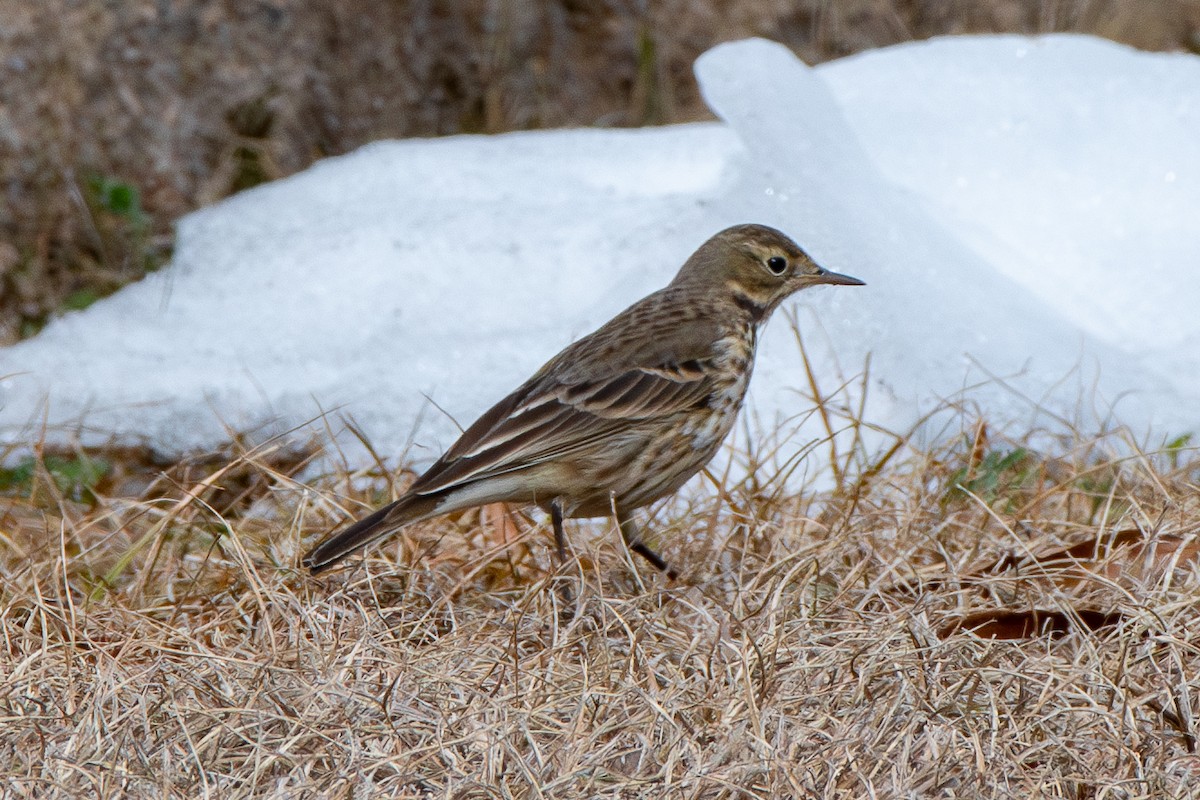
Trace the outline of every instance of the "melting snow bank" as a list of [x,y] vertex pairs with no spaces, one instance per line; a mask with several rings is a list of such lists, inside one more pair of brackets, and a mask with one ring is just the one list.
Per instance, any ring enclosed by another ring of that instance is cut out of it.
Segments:
[[[994,419],[1037,425],[1040,413],[1064,413],[1089,426],[1109,416],[1160,437],[1199,427],[1200,411],[1200,281],[1194,273],[1200,238],[1200,57],[1147,53],[1084,36],[947,38],[874,51],[811,69],[779,45],[754,40],[715,47],[696,65],[705,97],[724,123],[631,131],[579,130],[378,143],[190,215],[180,222],[176,257],[168,269],[47,327],[38,337],[0,352],[0,429],[5,440],[145,444],[168,454],[213,447],[240,430],[264,436],[301,426],[300,436],[323,435],[326,425],[349,444],[342,417],[353,419],[382,454],[428,462],[471,420],[569,342],[668,280],[697,244],[727,224],[754,220],[779,226],[830,268],[864,278],[867,288],[806,291],[791,304],[822,392],[847,386],[835,402],[855,406],[866,387],[865,420],[901,432],[945,400],[965,395]],[[759,431],[785,431],[784,459],[820,434],[794,332],[781,312],[761,344],[748,419]],[[361,446],[344,450],[352,463],[370,460]]]

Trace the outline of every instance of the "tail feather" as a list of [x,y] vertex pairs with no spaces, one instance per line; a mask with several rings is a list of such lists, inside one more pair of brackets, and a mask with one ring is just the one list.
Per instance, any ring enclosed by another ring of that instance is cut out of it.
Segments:
[[302,558],[302,564],[314,574],[322,572],[354,552],[410,523],[433,515],[440,499],[436,496],[411,495],[403,497],[342,529],[329,534]]

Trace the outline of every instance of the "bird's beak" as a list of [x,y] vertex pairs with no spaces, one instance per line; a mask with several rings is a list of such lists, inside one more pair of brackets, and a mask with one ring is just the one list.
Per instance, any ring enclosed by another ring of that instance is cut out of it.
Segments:
[[812,283],[817,284],[824,284],[854,286],[866,285],[864,281],[847,275],[821,269],[819,273],[812,277]]

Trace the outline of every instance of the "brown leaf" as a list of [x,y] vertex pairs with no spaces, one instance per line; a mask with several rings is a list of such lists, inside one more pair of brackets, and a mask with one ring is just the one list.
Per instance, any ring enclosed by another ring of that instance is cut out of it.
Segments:
[[[1100,535],[1064,548],[1022,555],[1010,552],[968,572],[959,581],[964,584],[978,583],[999,577],[1031,579],[1049,579],[1060,589],[1069,589],[1096,578],[1126,582],[1146,582],[1158,580],[1170,569],[1185,567],[1190,563],[1200,561],[1200,536],[1158,535],[1148,539],[1139,529],[1126,529],[1110,535]],[[896,583],[888,591],[908,593],[936,591],[948,583],[946,578],[935,577],[919,582],[912,580]]]
[[981,638],[1002,639],[1027,639],[1047,634],[1060,636],[1072,630],[1080,629],[1094,631],[1119,624],[1125,618],[1118,612],[1105,612],[1088,609],[1082,609],[1067,613],[1062,611],[1033,609],[1024,611],[1016,611],[1004,609],[993,609],[970,614],[957,618],[941,628],[937,634],[943,639],[963,630],[970,631]]
[[1070,588],[1096,575],[1115,581],[1130,580],[1142,582],[1158,580],[1170,569],[1184,566],[1200,557],[1200,538],[1169,535],[1160,535],[1147,540],[1138,529],[1120,531],[1107,541],[1097,539],[1083,542],[1036,558],[1037,566],[1048,572],[1062,572],[1053,576],[1057,584],[1063,588]]
[[514,519],[513,514],[507,503],[493,503],[480,507],[480,516],[485,540],[496,545],[508,545],[519,539],[521,532]]

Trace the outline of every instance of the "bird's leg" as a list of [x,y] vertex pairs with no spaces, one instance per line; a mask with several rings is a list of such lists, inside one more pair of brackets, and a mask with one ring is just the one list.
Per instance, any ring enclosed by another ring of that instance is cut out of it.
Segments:
[[566,562],[566,553],[565,536],[563,528],[563,513],[559,500],[555,499],[550,504],[551,519],[554,531],[557,557],[560,564]]
[[[554,530],[557,558],[560,569],[566,562],[566,549],[565,536],[563,528],[563,511],[559,499],[554,499],[549,505],[552,523]],[[556,579],[559,595],[563,604],[560,613],[565,617],[569,617],[572,613],[571,609],[575,608],[574,593],[568,581],[564,580],[565,575],[557,575]]]
[[629,512],[614,503],[614,507],[619,528],[628,548],[644,558],[656,568],[665,573],[672,581],[679,576],[676,571],[670,568],[662,557],[643,543],[641,539],[640,530]]

